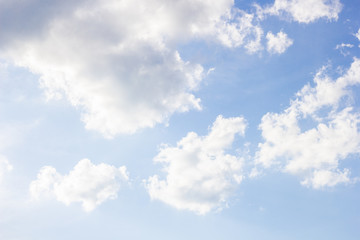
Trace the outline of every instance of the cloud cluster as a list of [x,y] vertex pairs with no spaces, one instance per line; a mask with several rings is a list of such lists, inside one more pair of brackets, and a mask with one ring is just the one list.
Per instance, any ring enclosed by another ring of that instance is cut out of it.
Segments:
[[243,117],[225,118],[219,115],[213,124],[208,135],[204,136],[199,136],[194,132],[189,133],[177,143],[176,147],[164,146],[159,153],[154,159],[154,161],[165,165],[163,170],[166,174],[166,178],[162,181],[158,175],[151,176],[146,182],[146,187],[150,195],[151,199],[157,199],[177,208],[193,211],[199,214],[204,214],[214,209],[220,209],[237,186],[243,179],[242,170],[243,158],[225,152],[231,147],[231,146],[237,134],[244,135],[246,126],[246,122]]
[[293,40],[288,37],[287,34],[281,31],[275,35],[271,32],[268,32],[266,36],[267,42],[267,50],[269,53],[273,53],[280,54],[285,52],[287,48],[291,46],[293,44]]
[[313,22],[321,18],[325,18],[329,20],[338,20],[338,15],[342,9],[342,5],[339,0],[275,0],[274,4],[263,8],[257,5],[259,18],[263,18],[267,15],[272,15],[289,18],[290,19],[302,23],[308,23]]
[[265,168],[276,167],[286,172],[303,177],[302,185],[320,188],[328,186],[333,186],[339,183],[347,183],[351,182],[349,169],[339,169],[340,161],[346,159],[349,155],[360,153],[360,133],[359,129],[360,115],[351,105],[352,101],[350,87],[360,84],[360,59],[355,58],[349,69],[341,76],[334,80],[326,75],[326,68],[321,69],[314,78],[315,86],[306,85],[302,90],[297,93],[297,97],[283,113],[267,113],[262,119],[260,126],[264,142],[259,144],[259,150],[256,154],[256,164]]
[[[212,41],[229,48],[243,47],[250,55],[263,50],[264,31],[259,24],[269,15],[284,17],[302,23],[310,23],[322,18],[336,21],[342,7],[339,0],[276,0],[272,5],[263,7],[257,6],[257,13],[250,13],[234,8],[234,0],[135,0],[129,1],[103,0],[53,0],[46,4],[41,0],[0,0],[0,55],[7,61],[28,69],[39,76],[40,84],[49,99],[66,98],[72,105],[80,110],[86,128],[97,131],[109,138],[122,134],[130,134],[147,127],[166,122],[173,113],[201,109],[201,100],[193,94],[200,86],[206,72],[201,65],[183,60],[176,46],[195,40]],[[359,116],[349,104],[351,100],[348,88],[359,83],[360,61],[356,59],[345,75],[334,81],[325,75],[323,69],[315,78],[315,87],[307,85],[299,92],[297,97],[282,114],[268,113],[263,117],[260,127],[264,140],[260,145],[255,160],[258,168],[278,166],[281,170],[303,177],[302,184],[318,188],[352,181],[349,169],[340,169],[339,163],[349,155],[360,151]],[[176,147],[164,146],[153,161],[164,164],[165,179],[155,174],[145,181],[146,187],[152,199],[157,199],[177,208],[203,214],[222,207],[243,178],[243,157],[228,153],[236,135],[244,135],[246,122],[242,117],[226,118],[219,116],[205,137],[192,132],[178,142]],[[129,180],[125,167],[118,168],[105,164],[95,165],[83,158],[67,175],[60,175],[55,168],[48,166],[42,168],[37,177],[30,185],[30,193],[35,200],[50,195],[66,205],[79,201],[86,211],[91,211],[102,202],[116,197],[122,183]],[[276,34],[268,31],[266,50],[271,54],[283,54],[294,41],[281,31]],[[11,171],[11,166],[6,159],[0,158],[0,180],[4,171]],[[302,129],[302,123],[307,120],[312,121],[316,126],[306,130]],[[360,39],[360,29],[356,36]]]
[[[64,97],[82,112],[82,119],[87,129],[98,131],[106,137],[110,138],[120,134],[130,134],[147,127],[152,127],[156,124],[166,122],[174,112],[184,112],[194,109],[201,110],[200,99],[194,95],[205,75],[201,65],[184,61],[176,49],[177,43],[185,43],[195,39],[211,40],[230,48],[243,47],[248,53],[255,53],[262,50],[263,31],[259,24],[261,16],[265,14],[279,14],[287,11],[295,20],[308,23],[322,17],[335,20],[341,8],[339,1],[298,1],[276,0],[273,6],[262,9],[255,14],[246,12],[234,7],[234,0],[173,0],[169,1],[157,0],[110,1],[92,0],[82,0],[74,2],[67,0],[56,0],[44,5],[42,0],[23,1],[3,0],[0,4],[0,27],[2,31],[0,38],[0,54],[17,65],[27,68],[32,72],[39,75],[41,84],[50,100]],[[281,32],[275,36],[268,32],[268,50],[272,53],[283,53],[293,42]]]
[[[44,7],[37,7],[42,4],[41,0],[31,1],[1,1],[0,19],[2,31],[0,38],[0,52],[2,56],[40,76],[40,81],[49,99],[67,98],[71,104],[80,109],[82,113],[82,119],[87,129],[95,130],[110,138],[118,134],[129,133],[164,122],[175,112],[183,112],[193,109],[200,109],[200,99],[196,98],[193,93],[198,87],[204,76],[202,66],[184,61],[175,48],[175,44],[193,39],[212,39],[228,47],[244,47],[250,52],[257,52],[261,47],[260,42],[262,34],[261,28],[253,25],[254,15],[233,8],[233,0],[215,0],[207,1],[197,0],[165,1],[161,0],[105,1],[96,0],[68,1],[53,1]],[[5,14],[5,12],[16,13],[18,14]],[[14,21],[14,16],[21,16]]]
[[119,168],[102,163],[98,165],[94,165],[89,159],[84,159],[79,161],[73,169],[66,175],[62,175],[57,172],[55,168],[48,166],[43,167],[39,172],[37,176],[37,179],[31,182],[29,189],[32,198],[38,199],[55,196],[57,200],[67,205],[71,204],[73,202],[80,202],[84,210],[88,212],[93,210],[102,203],[107,200],[116,198],[121,185],[129,180],[125,165]]

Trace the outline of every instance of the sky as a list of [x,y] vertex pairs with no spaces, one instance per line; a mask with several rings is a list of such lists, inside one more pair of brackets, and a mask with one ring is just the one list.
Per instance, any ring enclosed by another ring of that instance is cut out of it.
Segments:
[[12,240],[103,239],[277,239],[358,239],[360,232],[360,4],[357,0],[265,0],[261,1],[229,0],[52,0],[0,0],[0,239]]

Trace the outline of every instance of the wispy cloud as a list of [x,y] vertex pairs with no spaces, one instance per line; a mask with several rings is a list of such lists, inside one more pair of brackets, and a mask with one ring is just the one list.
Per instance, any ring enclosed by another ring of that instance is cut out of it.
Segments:
[[353,48],[354,46],[355,45],[342,43],[337,45],[336,45],[335,49],[340,51],[341,54],[345,56],[349,55],[351,53],[345,49],[348,48]]

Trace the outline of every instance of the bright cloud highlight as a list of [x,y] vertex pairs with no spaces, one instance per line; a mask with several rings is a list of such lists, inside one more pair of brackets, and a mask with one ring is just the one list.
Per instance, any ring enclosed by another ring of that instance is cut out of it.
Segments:
[[209,134],[205,136],[199,136],[194,132],[189,133],[177,143],[176,147],[164,146],[159,153],[154,159],[155,162],[165,164],[164,171],[167,177],[162,181],[158,175],[151,176],[146,182],[146,187],[150,195],[151,199],[156,199],[164,202],[178,209],[183,209],[193,211],[199,214],[205,214],[214,209],[220,209],[243,178],[242,172],[243,158],[227,153],[226,150],[230,149],[236,135],[244,135],[246,126],[246,121],[243,117],[227,118],[218,116],[210,130]]
[[73,169],[66,175],[62,175],[54,168],[50,166],[46,166],[41,169],[37,175],[37,179],[31,182],[29,190],[31,195],[34,199],[38,199],[55,196],[58,201],[68,205],[74,202],[81,202],[84,211],[90,212],[105,201],[109,199],[115,199],[122,184],[127,182],[129,178],[125,166],[118,168],[103,163],[96,165],[86,158],[77,163]]

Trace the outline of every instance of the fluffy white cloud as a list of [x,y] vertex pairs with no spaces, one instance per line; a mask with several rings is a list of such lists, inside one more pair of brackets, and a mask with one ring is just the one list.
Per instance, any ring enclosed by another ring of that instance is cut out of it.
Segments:
[[200,100],[193,95],[204,76],[202,66],[182,60],[175,47],[178,42],[184,43],[192,39],[212,39],[228,47],[243,47],[252,53],[261,49],[262,29],[253,23],[254,15],[233,8],[234,0],[211,0],[207,1],[197,0],[166,1],[160,0],[105,1],[95,0],[69,1],[53,1],[45,6],[40,6],[44,2],[39,0],[25,1],[9,1],[0,1],[0,25],[2,32],[0,39],[0,53],[4,57],[40,76],[41,85],[49,98],[58,98],[65,97],[82,112],[82,118],[87,129],[99,131],[106,137],[112,137],[117,134],[132,133],[142,128],[151,127],[158,123],[163,123],[175,112],[183,112],[192,109],[201,109]]
[[315,86],[306,85],[302,90],[297,93],[297,97],[283,113],[267,113],[262,119],[260,126],[264,142],[259,144],[259,150],[256,154],[256,164],[266,168],[275,166],[283,171],[303,177],[302,184],[316,188],[320,188],[328,186],[333,186],[339,183],[346,183],[351,182],[349,169],[339,169],[340,161],[346,159],[349,155],[360,153],[360,132],[358,127],[360,122],[360,113],[351,107],[351,94],[350,87],[360,83],[360,59],[355,59],[346,73],[334,80],[325,74],[326,67],[318,72],[314,78]]
[[32,181],[29,188],[31,196],[35,199],[39,199],[45,197],[50,197],[55,196],[57,200],[67,205],[71,204],[73,202],[80,202],[85,211],[91,211],[108,199],[113,199],[117,197],[117,192],[119,191],[121,184],[128,181],[128,174],[125,166],[118,168],[102,163],[98,165],[94,165],[89,159],[83,159],[66,175],[62,175],[57,172],[55,168],[48,166],[43,167],[39,172],[36,180]]
[[1,155],[0,156],[0,184],[2,180],[2,179],[5,174],[5,173],[10,172],[13,168],[11,164],[10,166],[10,164],[6,157],[5,157]]
[[293,44],[293,40],[289,38],[288,38],[287,34],[281,31],[275,35],[271,32],[268,32],[266,36],[267,42],[267,50],[269,53],[273,53],[280,54],[285,52],[287,48],[291,46]]
[[267,15],[273,15],[290,17],[290,19],[301,23],[308,23],[313,22],[321,18],[325,18],[329,20],[337,20],[340,12],[342,8],[342,6],[339,0],[275,0],[274,4],[270,6],[263,8],[258,6],[258,14],[260,18],[261,18]]
[[263,31],[261,27],[257,25],[254,25],[254,19],[255,15],[247,13],[238,9],[237,8],[232,15],[228,16],[228,20],[232,19],[236,19],[235,23],[231,23],[223,22],[217,26],[215,31],[217,36],[216,36],[220,41],[224,45],[228,47],[236,47],[243,46],[250,54],[255,53],[263,49],[261,41],[263,35]]
[[243,117],[229,118],[225,118],[218,116],[207,136],[198,136],[195,132],[191,132],[185,137],[178,142],[176,147],[164,146],[159,153],[154,159],[154,161],[165,165],[164,170],[167,179],[161,180],[159,176],[155,175],[149,178],[146,182],[146,187],[150,195],[151,199],[156,199],[164,202],[178,209],[184,209],[193,211],[199,214],[205,214],[213,209],[220,209],[227,200],[235,188],[242,180],[242,166],[243,158],[225,152],[230,148],[237,134],[244,135],[246,126],[246,122]]
[[[116,135],[133,133],[142,128],[151,127],[159,123],[165,123],[174,112],[184,112],[194,109],[201,110],[200,99],[194,95],[205,75],[201,65],[184,61],[176,50],[176,46],[195,39],[201,39],[215,41],[227,47],[243,47],[249,53],[256,53],[263,49],[262,42],[263,32],[255,13],[248,13],[236,8],[233,0],[140,0],[124,1],[80,0],[75,2],[68,0],[55,0],[45,5],[41,0],[24,1],[20,0],[2,0],[0,4],[0,53],[2,57],[39,75],[41,84],[50,100],[64,97],[82,112],[82,119],[87,129],[95,130],[110,138]],[[276,0],[271,7],[259,8],[258,15],[289,13],[295,21],[310,22],[322,17],[335,20],[342,7],[338,0],[326,1],[300,1]],[[273,36],[268,33],[268,49],[274,52],[280,53],[292,42],[282,34]]]
[[315,170],[312,176],[308,178],[307,178],[300,183],[307,186],[311,186],[317,189],[321,188],[325,186],[332,187],[340,183],[347,183],[351,182],[351,179],[349,178],[350,172],[348,169],[344,169],[344,171],[339,171],[319,170]]

